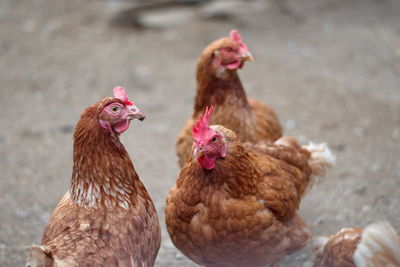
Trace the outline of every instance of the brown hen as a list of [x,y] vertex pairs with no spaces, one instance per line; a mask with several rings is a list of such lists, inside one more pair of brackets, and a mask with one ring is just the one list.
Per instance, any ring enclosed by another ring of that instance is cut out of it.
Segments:
[[343,228],[333,236],[321,236],[313,239],[313,246],[316,257],[314,263],[314,267],[379,267],[400,266],[400,238],[390,224],[381,222],[369,225],[365,229],[359,228]]
[[267,141],[274,141],[281,137],[282,133],[281,127],[276,115],[270,107],[259,101],[247,97],[236,70],[243,67],[245,60],[252,60],[252,56],[236,30],[232,30],[229,37],[225,37],[212,42],[203,52],[197,64],[197,91],[195,99],[193,114],[185,123],[177,139],[176,144],[177,153],[179,160],[179,164],[181,168],[189,156],[193,141],[191,133],[192,128],[195,122],[208,105],[214,105],[216,108],[214,114],[212,123],[225,126],[225,127],[234,131],[240,140],[254,143],[262,140]]
[[175,246],[196,263],[206,266],[262,266],[273,263],[278,264],[284,256],[292,253],[302,248],[307,244],[310,234],[306,225],[296,213],[303,194],[315,175],[321,175],[328,166],[335,161],[326,146],[313,146],[301,148],[294,139],[286,137],[279,139],[273,144],[262,142],[254,145],[250,143],[243,144],[233,131],[218,125],[208,126],[211,110],[207,110],[206,115],[201,117],[193,128],[194,145],[174,187],[170,190],[165,209],[167,229]]
[[74,137],[73,168],[71,185],[70,189],[59,202],[45,229],[40,246],[33,246],[30,250],[27,266],[153,266],[160,244],[160,227],[154,205],[138,176],[127,152],[119,139],[119,134],[128,129],[131,120],[135,118],[143,120],[145,115],[127,98],[124,87],[115,87],[114,92],[114,98],[106,98],[89,107],[83,112],[75,130]]

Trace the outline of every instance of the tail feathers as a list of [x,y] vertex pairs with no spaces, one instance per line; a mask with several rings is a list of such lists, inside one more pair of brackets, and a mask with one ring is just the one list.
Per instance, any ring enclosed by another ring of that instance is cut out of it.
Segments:
[[372,224],[365,228],[362,235],[361,240],[354,254],[354,260],[357,266],[362,267],[376,267],[380,266],[384,267],[395,266],[400,266],[400,238],[390,224],[385,222],[381,222]]
[[311,153],[311,156],[309,160],[309,164],[312,170],[312,174],[315,176],[324,176],[328,168],[335,166],[336,162],[336,158],[331,151],[326,143],[316,144],[311,142],[307,145],[302,146],[303,149],[305,149]]
[[40,246],[32,245],[28,250],[28,256],[27,260],[26,267],[50,267],[54,266],[54,261],[51,250],[46,246]]

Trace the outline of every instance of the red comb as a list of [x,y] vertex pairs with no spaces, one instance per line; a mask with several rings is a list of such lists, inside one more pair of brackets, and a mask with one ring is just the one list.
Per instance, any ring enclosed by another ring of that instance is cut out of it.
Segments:
[[192,132],[193,138],[195,143],[198,145],[206,135],[210,128],[209,129],[209,124],[211,116],[213,110],[213,106],[211,105],[210,107],[206,107],[206,110],[204,116],[200,114],[200,117],[194,126],[193,125]]
[[248,51],[248,50],[247,46],[243,43],[242,38],[238,31],[239,30],[234,29],[230,31],[229,37],[233,40],[238,43],[241,48],[247,51]]
[[118,86],[116,88],[115,86],[113,90],[114,98],[121,100],[125,105],[133,105],[133,101],[132,103],[128,98],[127,94],[126,93],[126,89],[124,87]]

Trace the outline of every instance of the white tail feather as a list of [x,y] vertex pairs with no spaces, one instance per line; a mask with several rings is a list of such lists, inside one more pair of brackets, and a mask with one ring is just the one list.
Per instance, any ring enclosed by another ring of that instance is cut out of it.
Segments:
[[312,170],[312,174],[315,176],[324,176],[327,168],[332,167],[336,164],[336,158],[331,151],[326,143],[316,144],[311,142],[307,145],[302,146],[303,149],[305,149],[311,153],[311,156],[309,160],[309,164]]
[[400,266],[400,238],[390,224],[385,222],[381,222],[372,224],[365,228],[362,234],[361,240],[353,256],[355,262],[358,267],[379,267]]

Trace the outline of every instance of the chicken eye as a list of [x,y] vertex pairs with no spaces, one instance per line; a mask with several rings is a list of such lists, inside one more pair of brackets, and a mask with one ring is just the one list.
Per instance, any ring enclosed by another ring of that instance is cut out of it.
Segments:
[[112,113],[118,113],[120,109],[118,106],[111,106],[110,109]]
[[211,140],[211,142],[216,142],[217,140],[217,136],[214,136]]
[[233,49],[231,47],[227,47],[224,49],[228,52],[232,52]]

